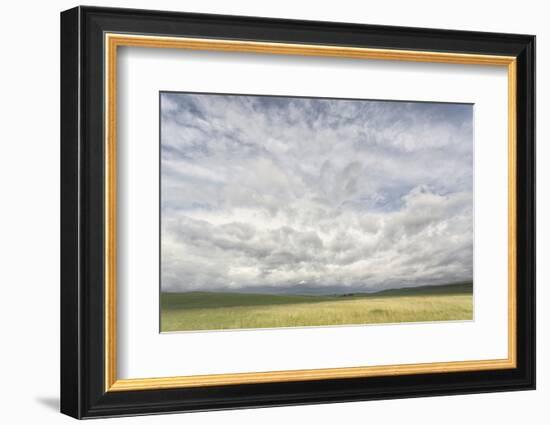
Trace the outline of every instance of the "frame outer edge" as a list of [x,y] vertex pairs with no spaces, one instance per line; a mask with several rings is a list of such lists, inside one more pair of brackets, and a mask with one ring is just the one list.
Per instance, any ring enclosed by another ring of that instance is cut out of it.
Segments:
[[80,284],[80,257],[81,253],[80,224],[81,205],[80,200],[80,115],[81,93],[80,89],[81,79],[81,33],[80,8],[74,8],[60,13],[60,67],[61,71],[60,94],[60,164],[61,218],[60,229],[61,249],[60,256],[61,264],[60,301],[61,305],[60,320],[61,335],[60,342],[60,412],[78,419],[82,417],[82,380],[81,376],[82,354],[80,322],[81,309]]
[[526,194],[528,207],[526,249],[528,257],[526,261],[526,278],[524,283],[528,288],[528,298],[525,305],[526,327],[524,331],[528,336],[528,346],[526,350],[527,357],[526,362],[527,369],[526,376],[528,382],[527,388],[536,390],[536,340],[537,336],[536,331],[536,36],[532,35],[526,45],[522,55],[525,62],[525,95],[524,103],[526,107],[524,126],[523,130],[527,153],[527,165],[524,178],[528,190]]
[[530,94],[531,98],[532,118],[529,128],[533,131],[532,140],[532,156],[533,160],[532,171],[532,195],[533,205],[532,218],[533,222],[532,227],[533,242],[532,265],[533,282],[532,293],[532,310],[530,319],[531,319],[533,331],[532,344],[532,389],[536,389],[537,378],[536,375],[537,365],[536,361],[537,357],[536,344],[537,339],[536,302],[536,242],[537,238],[536,233],[536,223],[537,219],[536,198],[537,189],[536,176],[536,121],[536,81],[537,77],[536,64],[536,36],[533,35],[530,45],[532,73],[532,81]]

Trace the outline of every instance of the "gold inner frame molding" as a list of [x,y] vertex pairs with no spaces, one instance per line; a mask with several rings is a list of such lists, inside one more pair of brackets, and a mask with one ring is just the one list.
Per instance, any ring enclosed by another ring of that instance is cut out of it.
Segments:
[[[456,372],[516,368],[516,260],[517,244],[516,221],[516,92],[517,78],[515,57],[471,54],[348,47],[316,45],[153,36],[106,33],[104,38],[105,56],[105,138],[105,267],[104,283],[105,295],[105,391],[124,391],[226,385],[315,380],[345,378]],[[399,61],[502,66],[507,68],[508,76],[508,357],[503,359],[353,367],[276,371],[129,379],[117,379],[117,326],[116,319],[117,255],[116,226],[117,196],[116,191],[117,137],[117,50],[121,46],[239,52],[270,54],[316,56]]]

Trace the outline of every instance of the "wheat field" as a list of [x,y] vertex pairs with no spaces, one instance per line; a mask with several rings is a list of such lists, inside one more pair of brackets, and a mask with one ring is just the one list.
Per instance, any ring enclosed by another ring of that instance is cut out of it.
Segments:
[[461,320],[473,320],[473,292],[471,283],[393,290],[372,294],[316,295],[286,295],[198,292],[161,294],[161,332],[205,330],[268,328],[345,325],[360,324],[422,322]]

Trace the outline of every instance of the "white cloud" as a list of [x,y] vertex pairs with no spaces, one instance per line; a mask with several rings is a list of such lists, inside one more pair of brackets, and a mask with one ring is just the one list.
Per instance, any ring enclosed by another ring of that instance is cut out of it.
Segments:
[[472,278],[472,106],[465,105],[332,100],[162,93],[162,207],[161,252],[163,290],[263,290],[284,291],[295,286],[317,288],[321,291],[377,289],[387,287],[458,281]]

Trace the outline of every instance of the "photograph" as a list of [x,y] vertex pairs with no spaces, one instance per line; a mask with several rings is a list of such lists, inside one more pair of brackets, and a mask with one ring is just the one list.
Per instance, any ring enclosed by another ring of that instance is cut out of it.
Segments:
[[467,103],[420,102],[411,100],[353,99],[268,95],[160,91],[159,95],[160,149],[160,332],[225,330],[460,321],[473,321],[474,151],[474,104]]
[[[524,411],[539,413],[544,393],[522,394],[523,406],[503,392],[535,390],[537,378],[537,315],[543,311],[537,304],[536,170],[536,45],[548,26],[528,7],[499,11],[499,20],[491,19],[492,11],[461,7],[433,18],[406,7],[390,7],[386,15],[335,4],[330,14],[289,1],[288,8],[259,17],[252,8],[187,6],[188,11],[78,6],[63,10],[48,32],[38,25],[48,48],[17,56],[30,69],[59,53],[58,67],[43,67],[47,78],[23,80],[49,92],[37,97],[50,104],[58,87],[60,108],[40,108],[30,127],[28,114],[13,114],[15,142],[29,129],[38,150],[29,156],[29,143],[6,143],[25,148],[12,158],[11,180],[28,179],[29,189],[17,191],[15,212],[32,212],[44,205],[41,169],[53,169],[61,192],[52,196],[57,227],[38,219],[11,226],[17,232],[37,224],[58,234],[45,239],[50,253],[53,238],[59,238],[61,263],[47,256],[29,256],[26,239],[11,245],[26,255],[7,285],[21,292],[21,278],[38,283],[45,293],[30,300],[56,312],[55,335],[42,330],[23,347],[30,353],[46,339],[59,342],[36,375],[36,404],[52,404],[56,393],[60,413],[79,419],[201,412],[197,418],[228,416],[220,410],[255,409],[235,416],[240,422],[277,407],[291,406],[293,424],[300,406],[339,403],[346,410],[369,400],[368,418],[388,422],[388,406],[399,406],[399,399],[417,399],[408,409],[390,408],[396,422],[426,417],[426,403],[416,398],[433,397],[430,406],[453,398],[453,405],[429,407],[436,419],[452,411],[458,424],[479,407],[513,421],[523,420]],[[45,271],[40,262],[59,271],[60,292],[47,289],[42,277],[27,279],[26,270]],[[45,143],[48,124],[60,135],[60,148],[52,149]],[[13,110],[26,101],[18,84],[14,84]],[[28,412],[28,398],[22,397],[13,413]],[[8,317],[20,317],[21,304],[14,302]],[[340,406],[326,423],[344,418]],[[321,407],[308,406],[306,416],[309,421]],[[10,327],[18,334],[38,323]],[[521,13],[537,17],[529,26]],[[15,396],[22,378],[14,376]],[[175,414],[157,420],[180,421]],[[57,154],[59,167],[45,153]],[[42,164],[29,167],[18,158]],[[34,13],[44,21],[51,13]],[[34,415],[43,418],[45,406]],[[51,76],[56,84],[42,84]]]

